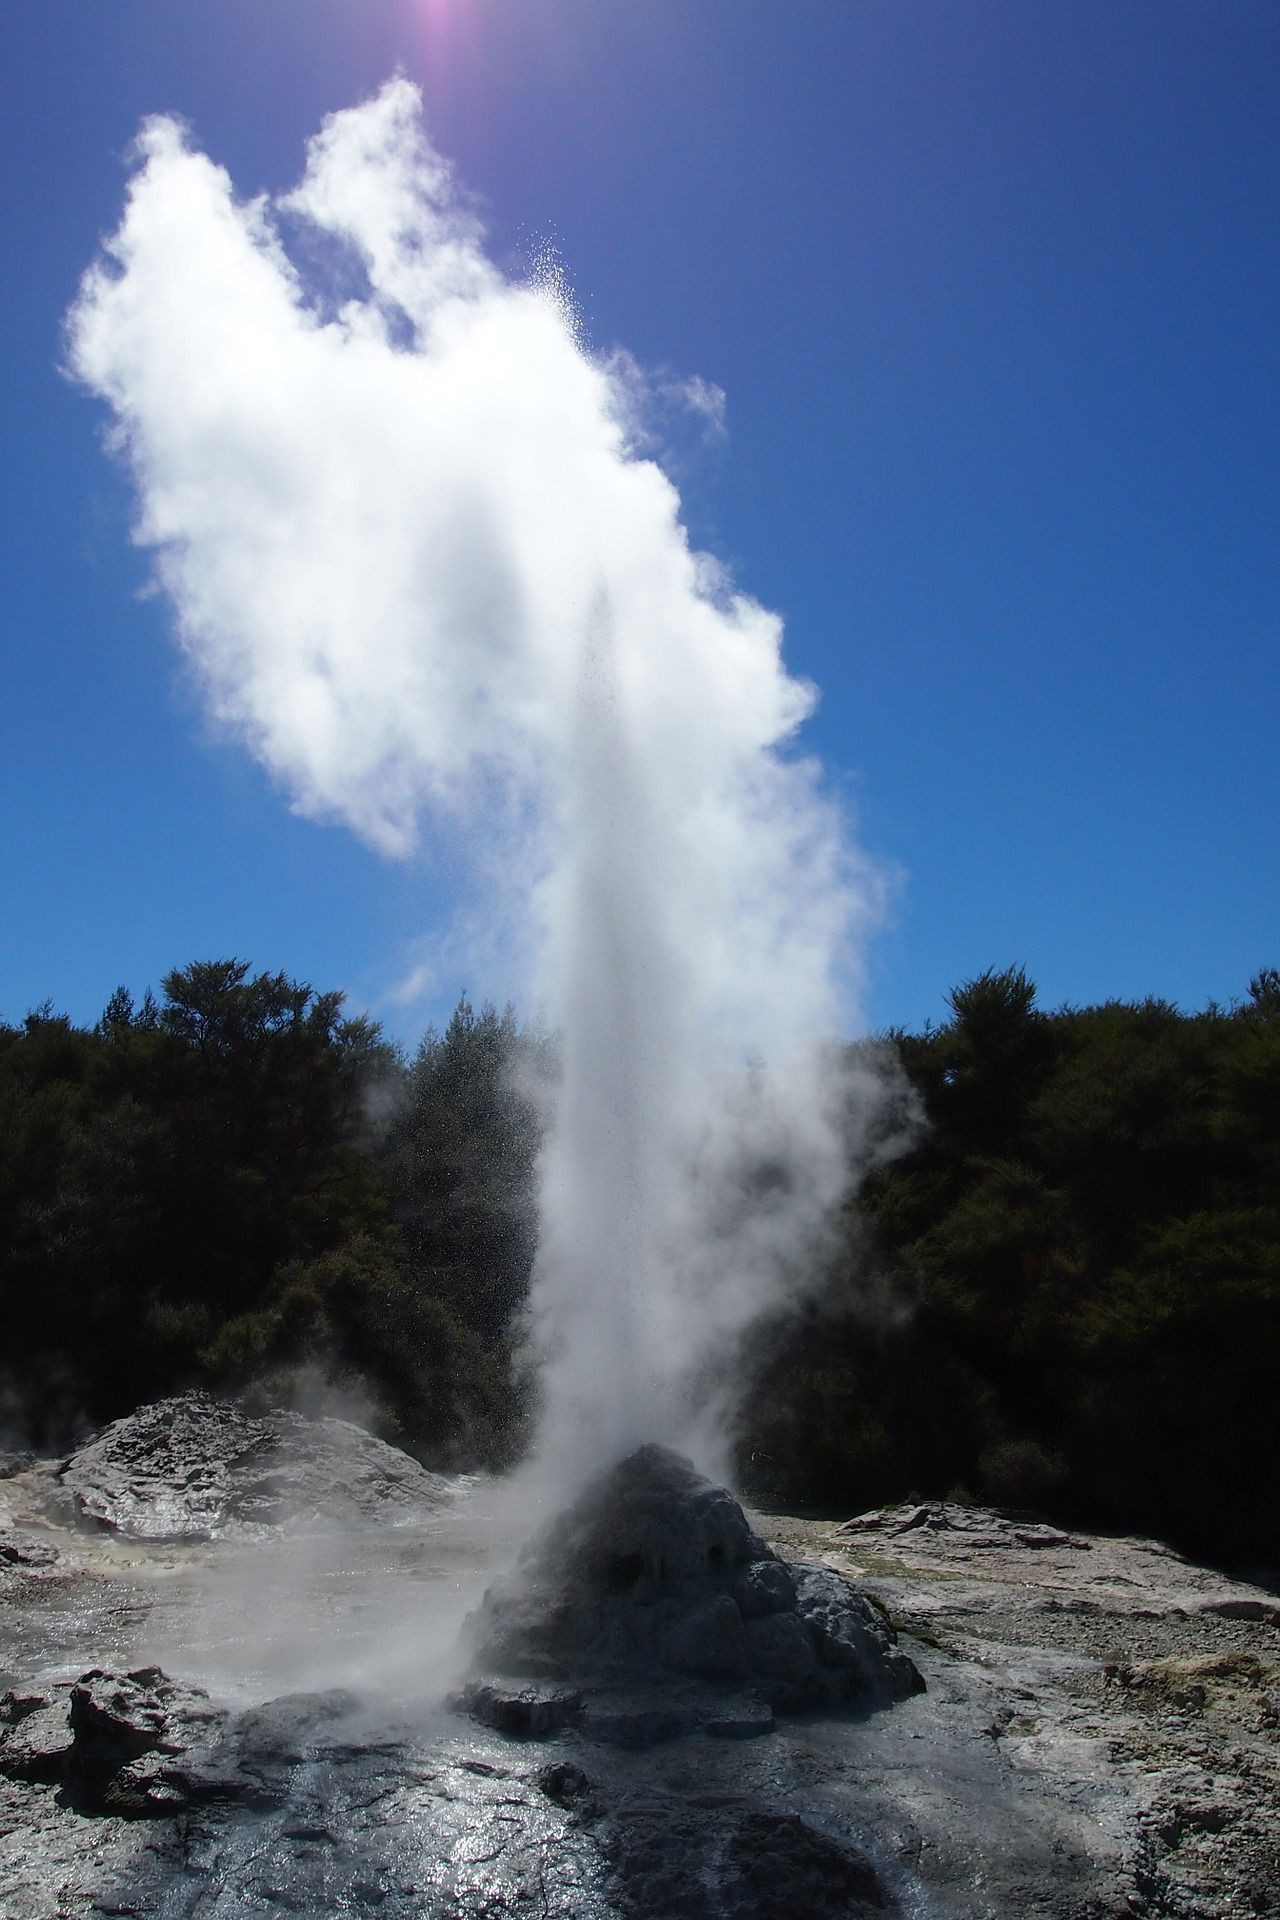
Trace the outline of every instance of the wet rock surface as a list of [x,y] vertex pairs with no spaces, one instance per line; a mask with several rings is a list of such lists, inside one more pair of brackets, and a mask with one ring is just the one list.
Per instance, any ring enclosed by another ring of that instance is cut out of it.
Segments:
[[[727,1920],[900,1914],[891,1867],[878,1866],[840,1818],[817,1821],[795,1809],[781,1775],[758,1785],[713,1786],[710,1773],[635,1771],[623,1755],[597,1755],[590,1772],[566,1759],[536,1768],[501,1739],[478,1745],[450,1723],[392,1731],[344,1693],[289,1696],[236,1716],[209,1708],[206,1697],[151,1669],[125,1675],[94,1672],[45,1703],[6,1701],[11,1720],[0,1753],[0,1850],[6,1920],[58,1912],[228,1916],[281,1909],[312,1914],[375,1912],[407,1920],[457,1920],[533,1912],[565,1917],[618,1915]],[[20,1763],[15,1740],[40,1720],[38,1769]]]
[[[713,1726],[720,1738],[771,1732],[774,1716],[850,1706],[879,1707],[924,1687],[917,1668],[900,1649],[882,1611],[846,1578],[827,1567],[787,1565],[752,1529],[739,1503],[667,1448],[642,1447],[595,1482],[528,1547],[511,1575],[491,1589],[471,1623],[477,1667],[487,1676],[463,1690],[462,1704],[485,1724],[539,1738],[576,1725],[594,1738],[637,1748]],[[560,1691],[531,1688],[530,1680],[560,1681]]]
[[402,1453],[349,1422],[328,1418],[313,1420],[285,1409],[254,1416],[234,1404],[195,1392],[149,1405],[111,1425],[67,1461],[58,1478],[81,1516],[133,1538],[159,1540],[204,1539],[257,1533],[282,1526],[406,1525],[447,1498],[448,1484]]
[[611,1869],[616,1911],[640,1920],[652,1914],[688,1915],[690,1920],[795,1920],[799,1916],[864,1920],[864,1916],[901,1914],[901,1907],[867,1855],[856,1846],[826,1834],[796,1814],[757,1806],[673,1801],[669,1795],[625,1801],[600,1819],[605,1829],[601,1853]]
[[[282,1912],[427,1920],[536,1915],[542,1920],[883,1916],[890,1920],[1113,1920],[1220,1920],[1228,1913],[1280,1917],[1280,1635],[1272,1592],[1192,1566],[1153,1543],[1068,1535],[1007,1514],[901,1508],[854,1523],[752,1515],[742,1525],[778,1557],[746,1560],[762,1574],[728,1587],[743,1624],[787,1616],[777,1603],[825,1567],[879,1599],[929,1684],[885,1711],[780,1715],[734,1680],[667,1669],[660,1687],[584,1689],[553,1672],[523,1678],[529,1711],[566,1712],[560,1728],[533,1740],[364,1682],[259,1683],[233,1697],[216,1680],[243,1659],[241,1614],[229,1644],[211,1642],[198,1597],[232,1571],[279,1561],[311,1608],[288,1620],[286,1637],[314,1640],[313,1673],[336,1675],[353,1636],[363,1644],[380,1548],[367,1530],[317,1578],[310,1545],[289,1533],[164,1544],[75,1529],[60,1517],[53,1462],[4,1482],[15,1523],[57,1549],[48,1564],[0,1563],[0,1631],[12,1694],[0,1714],[0,1913],[4,1920],[85,1920],[107,1913],[213,1920]],[[437,1509],[428,1530],[390,1535],[423,1639],[478,1551],[471,1492]],[[707,1717],[651,1745],[596,1737],[589,1718],[666,1712],[687,1687]],[[254,1599],[246,1614],[272,1613],[277,1602]],[[155,1672],[158,1629],[171,1651]]]

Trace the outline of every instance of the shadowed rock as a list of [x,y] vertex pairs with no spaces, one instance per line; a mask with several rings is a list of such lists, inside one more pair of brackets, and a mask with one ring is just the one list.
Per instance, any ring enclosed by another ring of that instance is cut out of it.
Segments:
[[602,1849],[614,1868],[616,1907],[627,1920],[798,1920],[884,1920],[902,1911],[868,1857],[859,1848],[823,1833],[795,1814],[764,1807],[718,1807],[708,1811],[663,1799],[625,1801],[611,1813]]
[[[525,1687],[503,1686],[502,1678],[572,1684],[588,1695],[580,1706],[562,1691],[560,1714],[546,1730],[572,1722],[611,1743],[644,1745],[696,1726],[726,1738],[769,1731],[773,1715],[859,1703],[871,1707],[919,1689],[922,1683],[878,1609],[850,1583],[829,1569],[787,1565],[753,1532],[738,1502],[670,1450],[650,1444],[630,1456],[596,1482],[528,1548],[513,1575],[490,1591],[472,1621],[477,1667],[486,1676],[464,1691],[462,1703],[480,1719],[508,1731]],[[532,1734],[545,1730],[532,1722],[519,1730]]]

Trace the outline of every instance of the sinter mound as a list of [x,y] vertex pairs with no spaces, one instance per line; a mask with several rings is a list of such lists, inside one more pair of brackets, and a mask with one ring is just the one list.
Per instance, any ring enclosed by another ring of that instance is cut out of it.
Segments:
[[739,1736],[771,1730],[773,1715],[855,1704],[873,1708],[920,1689],[923,1683],[879,1609],[844,1577],[828,1568],[785,1563],[752,1531],[738,1502],[669,1449],[648,1444],[601,1477],[526,1550],[512,1576],[491,1589],[472,1621],[478,1671],[490,1677],[474,1681],[462,1697],[472,1713],[506,1731],[539,1735],[573,1721],[601,1737],[642,1745],[700,1725],[708,1732]]
[[283,1408],[252,1415],[240,1406],[194,1390],[141,1408],[110,1425],[66,1462],[58,1476],[82,1519],[109,1527],[130,1538],[169,1541],[263,1536],[277,1529],[407,1525],[420,1519],[448,1497],[448,1484],[397,1449],[348,1422],[332,1418],[311,1419]]

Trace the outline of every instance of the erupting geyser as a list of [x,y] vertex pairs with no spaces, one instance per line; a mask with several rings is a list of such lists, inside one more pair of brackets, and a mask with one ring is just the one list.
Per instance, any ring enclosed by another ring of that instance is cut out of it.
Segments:
[[139,498],[136,540],[152,549],[182,645],[217,720],[244,740],[303,814],[344,821],[385,854],[408,856],[424,825],[471,848],[484,924],[522,930],[502,959],[502,986],[529,995],[564,1037],[541,1175],[540,1235],[528,1333],[544,1378],[539,1451],[568,1481],[654,1437],[692,1446],[702,1459],[722,1408],[708,1381],[755,1317],[805,1278],[877,1111],[874,1085],[853,1091],[833,1037],[847,1029],[852,947],[872,889],[811,764],[790,749],[814,696],[781,666],[779,622],[688,544],[672,483],[638,448],[643,385],[631,361],[589,354],[555,275],[504,278],[421,124],[417,90],[401,77],[364,105],[333,115],[311,143],[302,183],[284,198],[237,201],[230,180],[169,117],[144,125],[123,220],[86,276],[68,322],[68,367],[113,410],[112,444],[130,463]]

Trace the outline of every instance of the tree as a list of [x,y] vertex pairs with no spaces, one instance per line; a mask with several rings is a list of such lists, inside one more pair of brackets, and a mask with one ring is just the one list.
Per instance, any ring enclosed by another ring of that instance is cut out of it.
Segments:
[[365,1114],[371,1086],[401,1074],[400,1062],[370,1021],[343,1018],[339,993],[320,994],[280,973],[252,976],[246,962],[202,962],[168,975],[162,1012],[149,995],[136,1015],[127,989],[117,989],[96,1029],[86,1033],[45,1007],[0,1037],[0,1200],[10,1227],[0,1252],[0,1293],[6,1330],[35,1400],[51,1370],[74,1382],[81,1407],[92,1415],[115,1414],[138,1400],[209,1375],[203,1354],[225,1321],[260,1308],[281,1265],[323,1257],[360,1233],[390,1236],[383,1186],[367,1148]]
[[542,1133],[535,1084],[550,1071],[551,1045],[544,1037],[521,1030],[510,1007],[500,1014],[488,1003],[477,1012],[463,994],[443,1034],[427,1033],[409,1070],[403,1106],[391,1125],[386,1148],[386,1167],[407,1252],[423,1281],[483,1340],[503,1339],[526,1298],[535,1245],[535,1169]]
[[957,988],[948,996],[953,1018],[941,1037],[940,1051],[944,1062],[943,1085],[937,1097],[942,1122],[965,1136],[976,1150],[1007,1153],[1052,1062],[1054,1028],[1036,1006],[1036,989],[1021,966],[1012,966],[1002,971],[988,970]]

